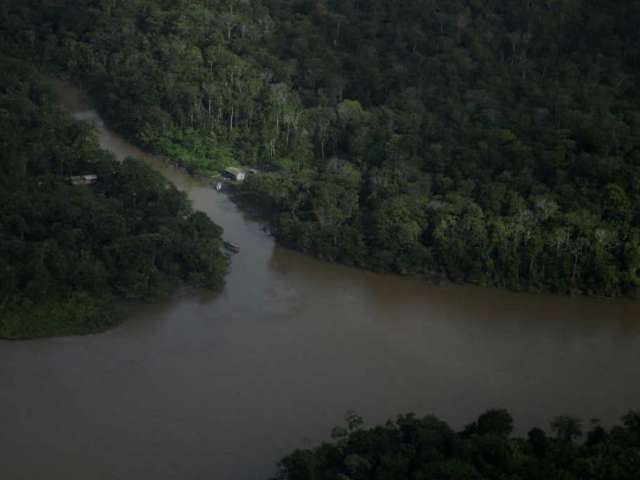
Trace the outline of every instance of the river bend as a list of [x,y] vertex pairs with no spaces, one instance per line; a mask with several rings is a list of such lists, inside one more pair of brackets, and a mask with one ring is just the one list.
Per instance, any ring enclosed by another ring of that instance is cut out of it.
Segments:
[[469,286],[435,285],[417,280],[370,273],[320,262],[280,247],[226,197],[180,171],[140,151],[109,130],[77,89],[56,81],[56,87],[66,108],[79,118],[95,122],[101,144],[121,159],[130,154],[144,159],[187,193],[195,206],[225,228],[225,238],[239,245],[242,254],[234,256],[225,290],[220,295],[194,291],[157,304],[135,307],[129,320],[111,332],[90,336],[0,343],[0,477],[13,480],[68,479],[116,480],[266,479],[278,459],[292,448],[311,446],[324,439],[349,408],[357,411],[370,423],[382,421],[400,412],[434,413],[459,428],[489,407],[509,407],[521,432],[566,412],[611,423],[630,408],[640,408],[640,302],[521,294]]

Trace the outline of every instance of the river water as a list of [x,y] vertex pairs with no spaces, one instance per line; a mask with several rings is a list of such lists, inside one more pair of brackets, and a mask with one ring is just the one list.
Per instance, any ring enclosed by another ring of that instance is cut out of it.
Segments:
[[640,407],[640,301],[526,295],[469,286],[434,285],[418,280],[375,274],[323,263],[275,245],[259,224],[244,216],[228,198],[188,175],[136,149],[106,128],[83,95],[69,84],[55,83],[64,105],[77,116],[96,123],[101,144],[120,158],[131,155],[143,158],[188,194],[195,206],[225,228],[225,238],[241,246],[241,255],[234,256],[225,290],[220,295],[195,291],[158,304],[135,307],[128,322],[105,334],[0,344],[0,478],[9,480],[130,479],[264,479],[274,472],[275,462],[292,448],[313,446],[327,437],[349,408],[361,414],[369,424],[383,421],[400,412],[435,413],[458,429],[489,407],[506,407],[514,414],[519,433],[568,411],[587,420],[596,416],[609,424],[630,409]]

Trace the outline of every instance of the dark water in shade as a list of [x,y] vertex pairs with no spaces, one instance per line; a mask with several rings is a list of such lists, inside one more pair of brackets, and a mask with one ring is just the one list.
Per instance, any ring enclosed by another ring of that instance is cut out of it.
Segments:
[[291,448],[311,446],[324,439],[349,408],[358,411],[369,423],[380,422],[400,412],[435,413],[458,428],[491,406],[509,407],[521,432],[566,412],[611,423],[631,408],[640,408],[640,302],[517,294],[493,289],[447,285],[435,286],[418,280],[379,275],[323,263],[279,247],[223,195],[134,148],[106,128],[77,89],[65,84],[55,83],[65,105],[80,118],[96,121],[102,145],[119,156],[141,156],[188,194],[196,208],[204,211],[225,228],[225,238],[239,245],[242,253],[234,258],[224,293],[191,293],[156,305],[135,307],[130,320],[107,334],[0,344],[0,480],[114,480],[266,479],[274,470],[275,462]]

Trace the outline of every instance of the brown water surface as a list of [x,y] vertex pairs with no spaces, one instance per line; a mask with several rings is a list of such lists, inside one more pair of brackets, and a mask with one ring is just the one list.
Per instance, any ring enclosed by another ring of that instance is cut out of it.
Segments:
[[137,149],[107,129],[80,92],[68,84],[55,83],[64,105],[78,117],[96,122],[101,144],[120,158],[130,155],[141,157],[187,193],[195,206],[225,228],[225,238],[239,245],[242,253],[234,257],[225,290],[221,294],[191,293],[155,305],[135,307],[130,320],[110,332],[98,335],[0,344],[0,478],[11,480],[114,480],[264,479],[274,471],[274,462],[291,449],[323,441],[348,408],[358,411],[369,423],[380,422],[400,412],[434,413],[459,428],[489,407],[505,406],[514,414],[520,432],[566,412],[611,423],[630,408],[640,408],[640,301],[526,295],[468,286],[432,285],[418,280],[379,275],[324,263],[276,246],[258,224],[246,218],[226,196]]

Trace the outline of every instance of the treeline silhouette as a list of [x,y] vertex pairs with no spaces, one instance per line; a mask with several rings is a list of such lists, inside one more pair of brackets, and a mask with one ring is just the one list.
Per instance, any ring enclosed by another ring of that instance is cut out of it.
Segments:
[[350,412],[346,417],[346,426],[334,429],[333,440],[313,449],[296,450],[283,459],[273,480],[503,480],[636,480],[640,471],[640,413],[631,412],[622,418],[622,423],[608,430],[597,421],[593,421],[585,435],[579,418],[566,415],[555,418],[550,424],[552,435],[539,428],[534,428],[523,438],[513,436],[513,419],[506,410],[494,409],[485,413],[461,432],[456,432],[445,422],[433,416],[418,418],[411,414],[398,416],[396,420],[371,428],[364,428],[361,418]]

